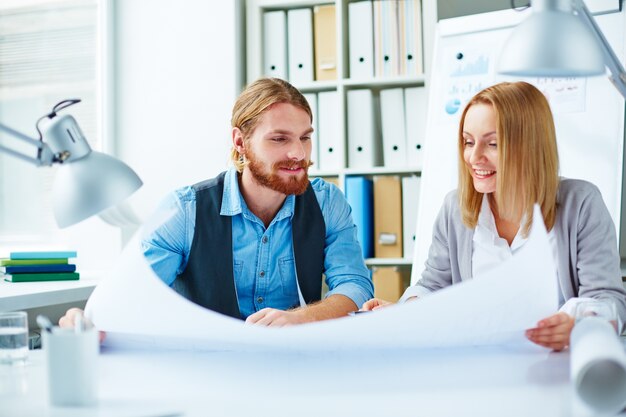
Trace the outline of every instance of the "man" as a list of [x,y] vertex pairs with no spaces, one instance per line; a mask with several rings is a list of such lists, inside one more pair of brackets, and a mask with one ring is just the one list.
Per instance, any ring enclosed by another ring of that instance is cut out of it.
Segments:
[[[162,280],[192,301],[207,308],[260,325],[279,326],[303,323],[345,316],[373,296],[373,286],[369,272],[364,263],[349,205],[338,188],[320,179],[309,181],[307,172],[311,162],[312,113],[306,100],[298,90],[283,80],[266,78],[255,81],[244,90],[234,105],[231,122],[233,147],[231,153],[234,167],[214,178],[176,191],[164,205],[175,207],[175,215],[143,241],[144,252],[154,270]],[[322,275],[330,290],[321,301]],[[75,311],[68,311],[60,324],[70,324]]]

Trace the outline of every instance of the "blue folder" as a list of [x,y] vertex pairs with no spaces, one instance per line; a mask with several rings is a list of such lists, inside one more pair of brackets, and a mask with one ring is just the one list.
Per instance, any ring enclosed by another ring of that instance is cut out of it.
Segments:
[[373,246],[373,184],[372,180],[362,176],[347,176],[345,180],[345,192],[347,200],[352,209],[352,215],[354,223],[357,227],[357,236],[358,240],[361,245],[364,258],[372,258],[374,253]]

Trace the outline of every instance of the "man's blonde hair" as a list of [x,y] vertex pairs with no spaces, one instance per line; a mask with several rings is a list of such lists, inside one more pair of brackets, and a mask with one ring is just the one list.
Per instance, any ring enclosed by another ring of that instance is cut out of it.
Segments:
[[[231,126],[239,128],[242,133],[244,140],[248,140],[257,126],[262,115],[272,106],[279,103],[287,103],[295,106],[305,111],[309,116],[312,122],[312,112],[306,99],[300,91],[284,80],[276,78],[261,78],[248,85],[242,92],[237,99],[233,107],[231,121]],[[245,162],[243,157],[234,146],[231,150],[231,159],[234,165],[240,173],[244,169]]]
[[503,82],[487,88],[478,93],[469,101],[462,114],[458,131],[459,197],[463,223],[468,227],[474,229],[477,223],[483,195],[475,190],[471,173],[464,160],[464,142],[463,131],[465,118],[469,108],[477,103],[491,105],[495,113],[498,156],[498,163],[495,195],[489,196],[496,205],[499,217],[512,222],[521,221],[525,214],[526,222],[521,226],[524,237],[528,234],[533,218],[533,205],[538,202],[548,231],[554,226],[556,215],[556,196],[559,182],[558,171],[558,155],[555,130],[552,113],[547,100],[537,88],[527,82]]

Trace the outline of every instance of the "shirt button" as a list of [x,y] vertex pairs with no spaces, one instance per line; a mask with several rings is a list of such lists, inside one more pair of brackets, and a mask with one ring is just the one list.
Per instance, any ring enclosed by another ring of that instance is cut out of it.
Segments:
[[264,300],[263,297],[258,297],[257,300],[258,303],[263,303]]
[[261,271],[260,274],[261,277],[264,277],[265,275],[265,271]]
[[267,236],[263,236],[262,241],[264,244],[268,242],[268,240]]

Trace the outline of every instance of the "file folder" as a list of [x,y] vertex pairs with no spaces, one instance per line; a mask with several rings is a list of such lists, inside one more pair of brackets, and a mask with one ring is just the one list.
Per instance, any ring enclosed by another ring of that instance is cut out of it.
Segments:
[[398,50],[398,75],[406,75],[406,65],[407,47],[406,30],[405,26],[407,22],[406,23],[405,10],[405,0],[394,0],[397,4],[397,28]]
[[407,160],[407,165],[411,167],[416,167],[421,170],[423,166],[423,157],[424,153],[423,144],[425,139],[427,115],[427,96],[425,88],[421,87],[405,89],[406,136],[407,150],[406,154]]
[[416,76],[423,74],[422,34],[421,0],[400,0],[399,4],[400,16],[400,22],[399,26],[404,33],[399,34],[401,46],[401,75]]
[[314,7],[314,26],[315,58],[315,80],[333,80],[337,78],[337,60],[336,45],[337,47],[335,5],[324,5]]
[[289,81],[295,85],[300,85],[312,82],[314,78],[313,55],[313,29],[312,10],[308,8],[290,10],[287,12],[288,44]]
[[315,93],[306,93],[308,94],[303,94],[309,104],[312,114],[312,126],[314,130],[311,136],[311,161],[315,164],[311,167],[314,169],[319,169],[319,141],[318,137],[319,125],[318,115],[317,96]]
[[265,12],[263,16],[263,71],[266,76],[280,78],[286,80],[288,79],[287,60],[287,44],[286,15],[285,11],[274,11],[270,12]]
[[407,271],[404,271],[397,267],[374,267],[372,276],[374,287],[374,297],[393,302],[397,302],[409,285],[409,275]]
[[404,244],[403,245],[403,257],[406,259],[412,259],[413,257],[416,238],[416,233],[418,209],[420,187],[421,183],[421,178],[416,176],[402,177],[402,215]]
[[323,178],[325,182],[335,184],[333,185],[337,186],[340,190],[341,188],[339,181],[339,177],[335,176],[328,176],[330,177],[325,177]]
[[399,56],[398,15],[398,1],[376,0],[373,2],[374,12],[374,32],[375,46],[374,50],[375,68],[375,77],[392,77],[400,75]]
[[403,257],[402,214],[401,180],[399,176],[374,176],[374,244],[375,258],[399,258]]
[[381,162],[380,157],[381,152],[376,133],[374,110],[374,99],[372,91],[368,89],[350,90],[347,94],[348,160],[348,166],[351,168],[370,168],[375,166],[379,166]]
[[359,2],[353,2],[348,4],[349,20],[349,50],[350,78],[355,79],[369,79],[374,77],[374,45],[373,22],[373,10],[371,1],[361,1]]
[[387,167],[405,167],[407,162],[406,149],[407,145],[405,127],[404,92],[402,88],[380,90],[381,119],[384,165]]
[[340,131],[339,97],[337,91],[318,92],[318,98],[319,132],[318,136],[319,140],[319,162],[318,166],[320,170],[336,170],[344,168],[345,164],[345,146],[342,135]]
[[373,191],[372,180],[362,176],[347,176],[345,179],[345,194],[348,202],[352,209],[352,217],[357,230],[357,238],[361,246],[364,259],[373,257],[373,212],[372,207]]

